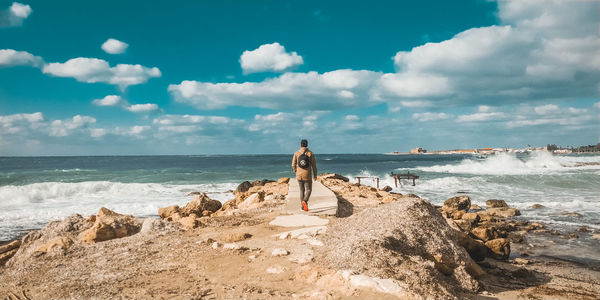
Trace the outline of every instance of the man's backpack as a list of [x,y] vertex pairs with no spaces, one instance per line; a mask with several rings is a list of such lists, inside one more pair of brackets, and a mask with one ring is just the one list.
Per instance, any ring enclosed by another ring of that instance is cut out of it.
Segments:
[[310,160],[306,153],[309,150],[305,150],[305,152],[298,157],[297,165],[302,168],[304,169],[308,169],[310,165]]

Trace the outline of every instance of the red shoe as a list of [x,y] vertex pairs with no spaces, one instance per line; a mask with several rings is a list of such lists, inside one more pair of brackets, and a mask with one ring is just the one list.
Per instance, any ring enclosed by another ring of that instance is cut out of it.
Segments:
[[302,206],[304,211],[308,211],[308,207],[306,202],[304,201],[300,202],[302,203]]

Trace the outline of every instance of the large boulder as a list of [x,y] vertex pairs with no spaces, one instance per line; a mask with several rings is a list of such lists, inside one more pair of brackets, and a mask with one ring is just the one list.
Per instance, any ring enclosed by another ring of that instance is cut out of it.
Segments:
[[247,209],[258,208],[262,206],[265,202],[263,201],[265,200],[264,193],[260,192],[259,193],[255,193],[251,195],[242,202],[238,204],[238,208],[241,209]]
[[488,249],[482,241],[471,238],[469,235],[463,232],[457,232],[459,246],[460,245],[465,248],[465,249],[469,254],[473,260],[477,261],[481,261],[485,259],[488,254]]
[[495,259],[502,260],[507,260],[509,257],[511,249],[510,248],[510,240],[503,238],[498,238],[485,242],[485,245],[488,249],[488,255]]
[[321,238],[324,244],[317,252],[317,262],[322,262],[336,269],[348,269],[374,277],[394,279],[405,284],[407,289],[426,298],[452,298],[462,292],[468,291],[473,292],[478,290],[479,286],[476,278],[481,272],[464,248],[460,246],[456,231],[448,226],[446,221],[433,205],[423,199],[406,197],[402,200],[365,209],[349,217],[337,220]]
[[95,219],[95,221],[92,227],[84,231],[81,235],[81,240],[88,243],[92,243],[110,240],[112,239],[126,237],[135,234],[140,231],[142,222],[141,220],[129,215],[119,214],[106,208],[102,207],[99,211]]
[[493,199],[491,199],[486,201],[486,207],[491,208],[507,208],[509,207],[505,201],[503,200]]
[[174,205],[166,207],[160,208],[159,207],[158,214],[160,217],[160,218],[164,219],[168,218],[174,214],[179,212],[179,206],[177,205]]
[[471,230],[471,234],[472,234],[476,237],[485,242],[491,240],[495,239],[500,237],[500,235],[494,226],[479,226]]
[[220,201],[210,199],[205,193],[201,193],[200,195],[195,195],[193,200],[189,202],[183,207],[178,210],[178,212],[182,217],[186,217],[191,214],[195,214],[202,217],[204,211],[214,212],[220,209],[222,205]]
[[252,186],[252,185],[249,181],[245,181],[238,185],[238,186],[235,191],[235,193],[243,193],[249,190]]
[[469,209],[471,205],[470,197],[465,195],[461,195],[463,196],[458,196],[452,197],[446,200],[442,206],[442,210],[448,217],[452,217],[454,219],[460,219]]

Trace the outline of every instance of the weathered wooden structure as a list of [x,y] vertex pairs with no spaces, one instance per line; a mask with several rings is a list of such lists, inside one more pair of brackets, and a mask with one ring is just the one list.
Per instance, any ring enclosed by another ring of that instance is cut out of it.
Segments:
[[399,181],[401,185],[402,184],[401,180],[404,179],[412,180],[412,185],[415,186],[415,180],[419,178],[419,176],[408,172],[404,174],[396,174],[392,172],[391,175],[394,178],[395,186],[398,187],[398,183]]
[[369,176],[356,176],[358,177],[354,177],[358,179],[358,184],[362,183],[361,182],[361,179],[371,179],[376,180],[377,189],[379,189],[379,177]]

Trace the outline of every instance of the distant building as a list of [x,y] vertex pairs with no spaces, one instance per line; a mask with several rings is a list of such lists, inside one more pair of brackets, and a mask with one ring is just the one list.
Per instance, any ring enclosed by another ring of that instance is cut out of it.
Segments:
[[411,155],[412,154],[416,154],[427,153],[427,150],[420,147],[410,150]]

